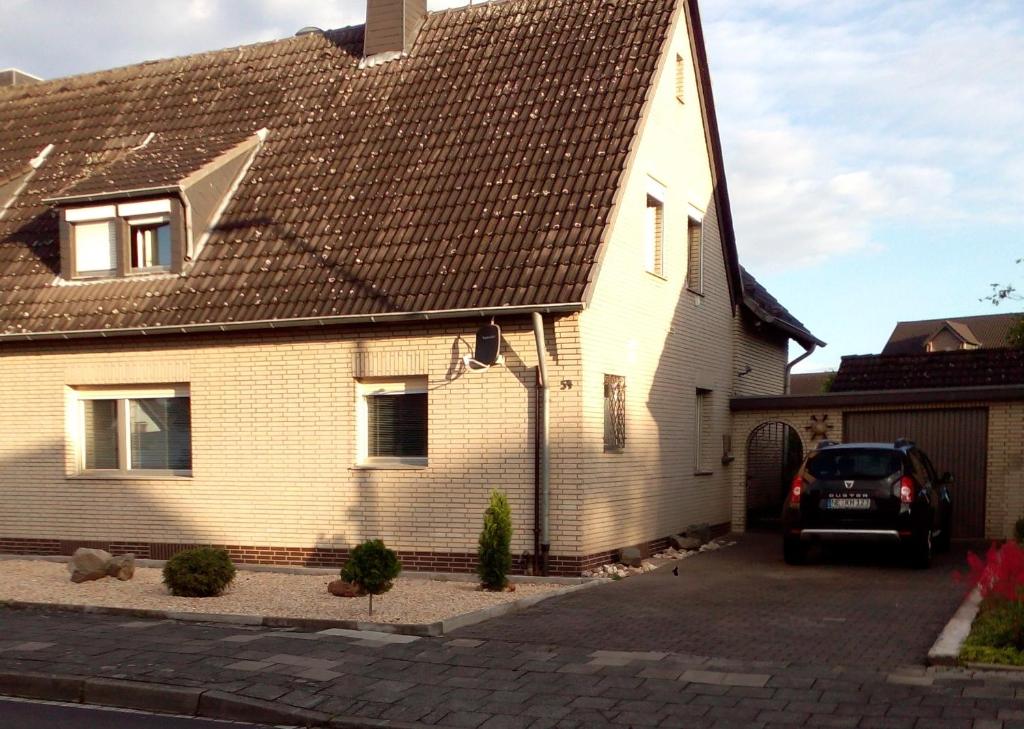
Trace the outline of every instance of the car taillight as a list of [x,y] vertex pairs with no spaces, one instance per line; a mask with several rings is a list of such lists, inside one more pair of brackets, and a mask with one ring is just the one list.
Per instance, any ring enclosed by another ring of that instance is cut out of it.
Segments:
[[913,479],[905,476],[900,480],[900,500],[902,504],[910,504],[913,502],[915,494],[915,485]]
[[790,507],[800,508],[801,497],[803,492],[804,484],[802,477],[798,475],[794,479],[791,486],[789,502]]

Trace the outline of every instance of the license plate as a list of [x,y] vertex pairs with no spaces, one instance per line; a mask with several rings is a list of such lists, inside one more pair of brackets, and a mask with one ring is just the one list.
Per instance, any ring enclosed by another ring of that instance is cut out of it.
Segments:
[[865,498],[829,498],[826,502],[826,509],[835,510],[863,510],[871,508],[871,499]]

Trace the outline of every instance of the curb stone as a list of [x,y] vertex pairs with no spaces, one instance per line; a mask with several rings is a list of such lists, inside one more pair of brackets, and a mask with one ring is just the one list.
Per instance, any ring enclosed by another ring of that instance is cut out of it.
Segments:
[[970,633],[971,628],[980,608],[981,598],[980,590],[976,587],[967,597],[942,631],[928,653],[928,664],[934,666],[955,666],[959,664],[959,656],[963,645]]
[[110,679],[91,679],[60,674],[0,672],[0,696],[75,704],[82,704],[147,711],[155,713],[261,724],[309,727],[334,727],[338,729],[450,729],[443,726],[381,720],[343,717],[262,700],[238,696],[226,692],[161,684]]
[[0,599],[0,608],[19,610],[43,610],[91,614],[119,615],[140,618],[189,622],[212,623],[277,628],[291,628],[315,632],[335,628],[426,637],[440,637],[450,631],[523,610],[545,600],[608,583],[603,580],[592,580],[567,586],[560,589],[523,598],[429,623],[376,623],[359,620],[336,620],[332,619],[189,612],[62,603],[50,603]]

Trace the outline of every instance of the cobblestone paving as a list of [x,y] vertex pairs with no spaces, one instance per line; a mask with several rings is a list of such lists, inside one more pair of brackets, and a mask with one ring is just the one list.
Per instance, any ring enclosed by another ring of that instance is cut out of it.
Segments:
[[669,650],[745,660],[765,659],[794,662],[876,666],[923,663],[931,644],[962,600],[965,588],[954,581],[951,573],[965,564],[963,550],[939,557],[930,571],[916,571],[891,558],[890,549],[833,550],[800,567],[790,567],[782,561],[780,538],[775,535],[753,534],[744,536],[736,546],[682,561],[678,578],[665,569],[604,587],[544,602],[534,609],[505,620],[492,621],[465,629],[458,634],[483,639],[524,640],[626,650]]
[[[625,649],[618,640],[591,640],[592,631],[607,630],[612,618],[557,636],[557,632],[529,634],[550,619],[567,626],[592,614],[562,616],[561,611],[575,612],[575,605],[566,599],[540,610],[432,640],[335,630],[315,633],[118,618],[107,616],[0,610],[0,670],[44,671],[204,687],[340,715],[475,729],[606,727],[761,728],[807,727],[1024,729],[1024,676],[926,669],[918,661],[894,662],[899,655],[918,656],[919,646],[934,639],[907,635],[905,653],[888,652],[886,661],[816,661],[784,655],[773,624],[745,629],[764,650],[745,657],[702,657],[685,642],[691,630],[658,636],[670,619],[661,616],[647,632],[633,625],[637,614],[622,610],[617,617],[637,642]],[[938,612],[926,592],[918,593],[917,579],[942,589],[941,573],[890,573],[886,567],[839,565],[838,571],[871,574],[890,598],[888,620],[905,626],[908,611]],[[728,571],[749,545],[683,562],[678,579],[707,577],[711,561]],[[589,599],[603,602],[610,591],[635,606],[649,594],[642,577],[585,592]],[[835,656],[856,657],[860,653],[841,646]],[[910,587],[903,593],[886,586],[903,580]],[[947,618],[955,607],[956,590],[951,603],[943,597]],[[715,610],[719,603],[711,598],[703,610]],[[885,617],[871,612],[877,628]],[[669,569],[650,582],[672,577]]]

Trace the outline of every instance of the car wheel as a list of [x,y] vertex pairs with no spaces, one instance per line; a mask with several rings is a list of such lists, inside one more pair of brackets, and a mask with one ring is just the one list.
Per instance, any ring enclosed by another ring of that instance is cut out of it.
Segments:
[[805,561],[806,553],[806,546],[799,539],[789,538],[785,538],[783,548],[785,563],[792,565],[800,565]]
[[921,536],[914,539],[911,548],[911,558],[912,566],[917,569],[926,569],[930,567],[933,553],[933,541],[930,527],[924,530]]

